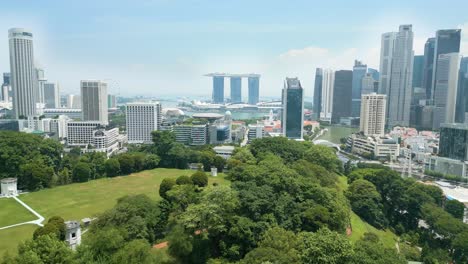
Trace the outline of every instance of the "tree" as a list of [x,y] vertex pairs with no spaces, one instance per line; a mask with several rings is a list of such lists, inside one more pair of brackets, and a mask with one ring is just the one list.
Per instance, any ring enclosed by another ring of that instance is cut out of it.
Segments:
[[132,169],[136,172],[141,171],[144,169],[145,169],[145,164],[146,166],[145,159],[146,157],[144,153],[140,152],[132,152],[131,155],[133,159],[134,163],[134,168]]
[[185,231],[182,226],[176,225],[171,231],[168,236],[168,251],[170,255],[178,259],[182,263],[187,263],[191,253],[192,253],[193,247],[192,243],[193,239],[191,235],[188,235]]
[[191,180],[193,183],[195,185],[199,187],[203,187],[207,186],[208,182],[208,178],[206,174],[207,173],[205,173],[201,171],[198,171],[191,175]]
[[213,164],[215,158],[215,154],[211,151],[201,151],[199,157],[199,162],[203,164],[203,169],[208,172],[209,171],[210,171]]
[[216,167],[218,172],[223,172],[224,166],[226,165],[226,161],[223,157],[219,156],[215,156],[213,162],[214,167]]
[[24,243],[19,245],[18,250],[18,255],[16,258],[16,263],[62,263],[66,264],[69,263],[73,263],[73,251],[63,242],[59,240],[55,237],[50,235],[43,235],[33,240],[29,240]]
[[172,189],[175,184],[176,186],[176,180],[171,178],[165,178],[161,183],[159,190],[159,194],[162,198],[167,199],[168,199],[167,194],[168,191]]
[[160,162],[160,157],[155,154],[147,154],[144,161],[144,165],[145,169],[149,170],[152,169],[157,168]]
[[326,228],[322,228],[315,233],[304,232],[299,234],[299,242],[300,240],[299,250],[302,263],[307,264],[327,264],[350,263],[353,253],[352,247],[348,239],[344,236],[330,230]]
[[77,254],[80,263],[96,263],[99,259],[100,263],[108,263],[114,254],[122,248],[124,247],[126,238],[124,232],[112,226],[106,226],[103,228],[97,228],[92,232],[88,232],[86,237],[83,241],[80,247],[78,247]]
[[109,158],[105,163],[105,167],[106,175],[109,177],[114,177],[119,175],[120,173],[120,164],[118,159],[116,158]]
[[385,248],[376,235],[372,233],[365,233],[363,238],[361,240],[357,241],[354,247],[354,254],[350,263],[357,264],[406,264],[407,262],[403,257],[397,254],[396,250],[390,249]]
[[351,206],[354,212],[360,216],[372,225],[380,228],[386,226],[386,221],[382,211],[382,200],[380,195],[377,191],[374,185],[370,182],[365,180],[360,179],[355,181],[351,184],[346,192],[346,197],[350,200]]
[[64,221],[63,218],[62,218],[58,216],[54,216],[49,219],[47,223],[42,227],[38,227],[35,231],[33,235],[33,239],[37,239],[41,236],[45,235],[49,235],[63,241],[65,240],[66,226]]
[[465,207],[464,204],[456,200],[447,200],[445,204],[445,210],[449,213],[454,217],[458,219],[463,219]]
[[340,167],[341,167],[341,163],[337,158],[334,152],[331,148],[325,146],[319,145],[314,145],[307,150],[304,155],[304,158],[308,161],[315,164],[322,166],[328,170],[334,172],[338,172]]
[[176,184],[180,185],[187,184],[193,184],[193,183],[190,177],[185,175],[181,175],[183,176],[179,176],[176,180]]
[[112,256],[112,263],[118,264],[122,263],[133,264],[151,264],[155,262],[151,254],[149,243],[144,240],[133,240],[126,244]]
[[302,142],[291,140],[285,137],[264,137],[266,138],[256,139],[251,142],[250,147],[251,153],[257,158],[268,153],[274,154],[282,159],[287,163],[293,162],[303,158],[306,151],[311,144],[307,142]]
[[31,161],[20,166],[20,175],[19,179],[22,183],[25,188],[29,190],[35,190],[43,188],[52,187],[52,181],[54,173],[53,168],[45,164],[44,160],[40,157],[36,157]]
[[89,180],[91,175],[91,170],[88,164],[83,162],[78,162],[76,166],[73,169],[72,178],[74,183],[75,182],[85,182]]
[[133,172],[134,172],[135,166],[135,161],[133,155],[132,155],[128,153],[124,153],[117,156],[119,162],[121,171],[124,175],[127,175]]

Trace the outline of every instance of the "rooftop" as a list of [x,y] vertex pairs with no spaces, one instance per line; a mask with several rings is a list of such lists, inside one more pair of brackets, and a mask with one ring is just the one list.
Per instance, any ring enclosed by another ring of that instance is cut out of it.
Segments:
[[251,73],[243,74],[239,74],[221,73],[209,73],[204,75],[204,76],[211,77],[253,77],[260,78],[261,75],[259,74]]

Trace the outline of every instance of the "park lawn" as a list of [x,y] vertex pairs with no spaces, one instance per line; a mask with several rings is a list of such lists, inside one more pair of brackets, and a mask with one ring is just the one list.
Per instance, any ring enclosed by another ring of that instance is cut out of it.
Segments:
[[32,238],[32,233],[36,230],[38,226],[31,224],[26,224],[12,228],[0,230],[0,260],[4,259],[3,258],[4,254],[8,252],[11,256],[15,256],[17,253],[17,248],[20,243]]
[[[122,176],[113,178],[105,178],[91,181],[84,183],[76,183],[24,194],[19,198],[47,219],[53,216],[60,216],[66,220],[80,220],[86,217],[93,217],[100,213],[113,207],[116,203],[117,199],[126,195],[145,194],[151,198],[156,200],[160,199],[158,192],[161,181],[165,178],[176,178],[182,175],[191,175],[196,171],[190,170],[184,170],[159,168],[152,170],[144,171],[126,176]],[[15,248],[23,238],[31,238],[36,226],[32,226],[32,228],[27,229],[20,227],[16,227],[4,230],[0,230],[0,259],[8,248]],[[209,184],[229,185],[230,183],[222,172],[216,177],[209,176]],[[14,233],[21,233],[18,235],[10,235]]]
[[[350,212],[351,224],[352,232],[349,238],[353,243],[357,241],[364,236],[364,233],[369,232],[376,233],[385,247],[395,249],[395,244],[398,240],[397,236],[389,230],[381,230],[374,227],[363,220],[357,215],[352,211]],[[345,191],[348,186],[347,182],[347,178],[343,176],[340,176],[338,182],[338,187],[341,191]]]
[[25,208],[22,205],[12,198],[2,198],[0,201],[0,227],[3,227],[24,222],[31,221],[38,218],[35,216]]

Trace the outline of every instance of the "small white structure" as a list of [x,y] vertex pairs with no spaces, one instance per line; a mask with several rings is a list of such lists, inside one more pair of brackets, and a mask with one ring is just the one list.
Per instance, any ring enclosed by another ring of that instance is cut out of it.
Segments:
[[72,250],[76,250],[76,247],[81,244],[81,230],[80,223],[77,221],[66,221],[65,223],[66,227],[66,231],[65,240],[68,244],[69,246]]
[[18,196],[17,185],[17,178],[5,178],[0,181],[1,188],[1,192],[0,196],[7,197],[11,197]]
[[217,155],[222,157],[225,159],[229,159],[232,155],[234,151],[235,147],[233,146],[217,146],[212,149],[216,152]]
[[216,177],[217,175],[217,171],[218,171],[216,167],[212,167],[211,170],[211,176],[212,176]]

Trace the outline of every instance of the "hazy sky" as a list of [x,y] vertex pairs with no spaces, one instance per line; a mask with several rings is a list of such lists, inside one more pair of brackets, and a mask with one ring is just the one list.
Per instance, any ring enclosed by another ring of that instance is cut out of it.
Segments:
[[[261,73],[260,96],[279,96],[284,77],[299,77],[308,97],[312,95],[315,67],[330,67],[336,69],[351,69],[354,59],[361,59],[370,66],[378,69],[381,33],[397,30],[400,24],[412,23],[415,34],[415,54],[422,54],[425,40],[439,29],[464,27],[468,33],[468,1],[456,0],[335,1],[296,1],[214,0],[210,1],[172,0],[82,0],[76,1],[0,0],[0,72],[9,71],[8,42],[8,29],[12,27],[24,27],[33,31],[36,62],[45,69],[46,77],[51,81],[59,81],[63,93],[78,92],[80,79],[108,79],[111,85],[111,92],[126,95],[211,95],[211,79],[201,76],[207,72]],[[468,55],[468,34],[464,35],[462,52]],[[247,92],[247,85],[243,82],[243,97]],[[226,80],[226,94],[229,94],[229,84]]]

